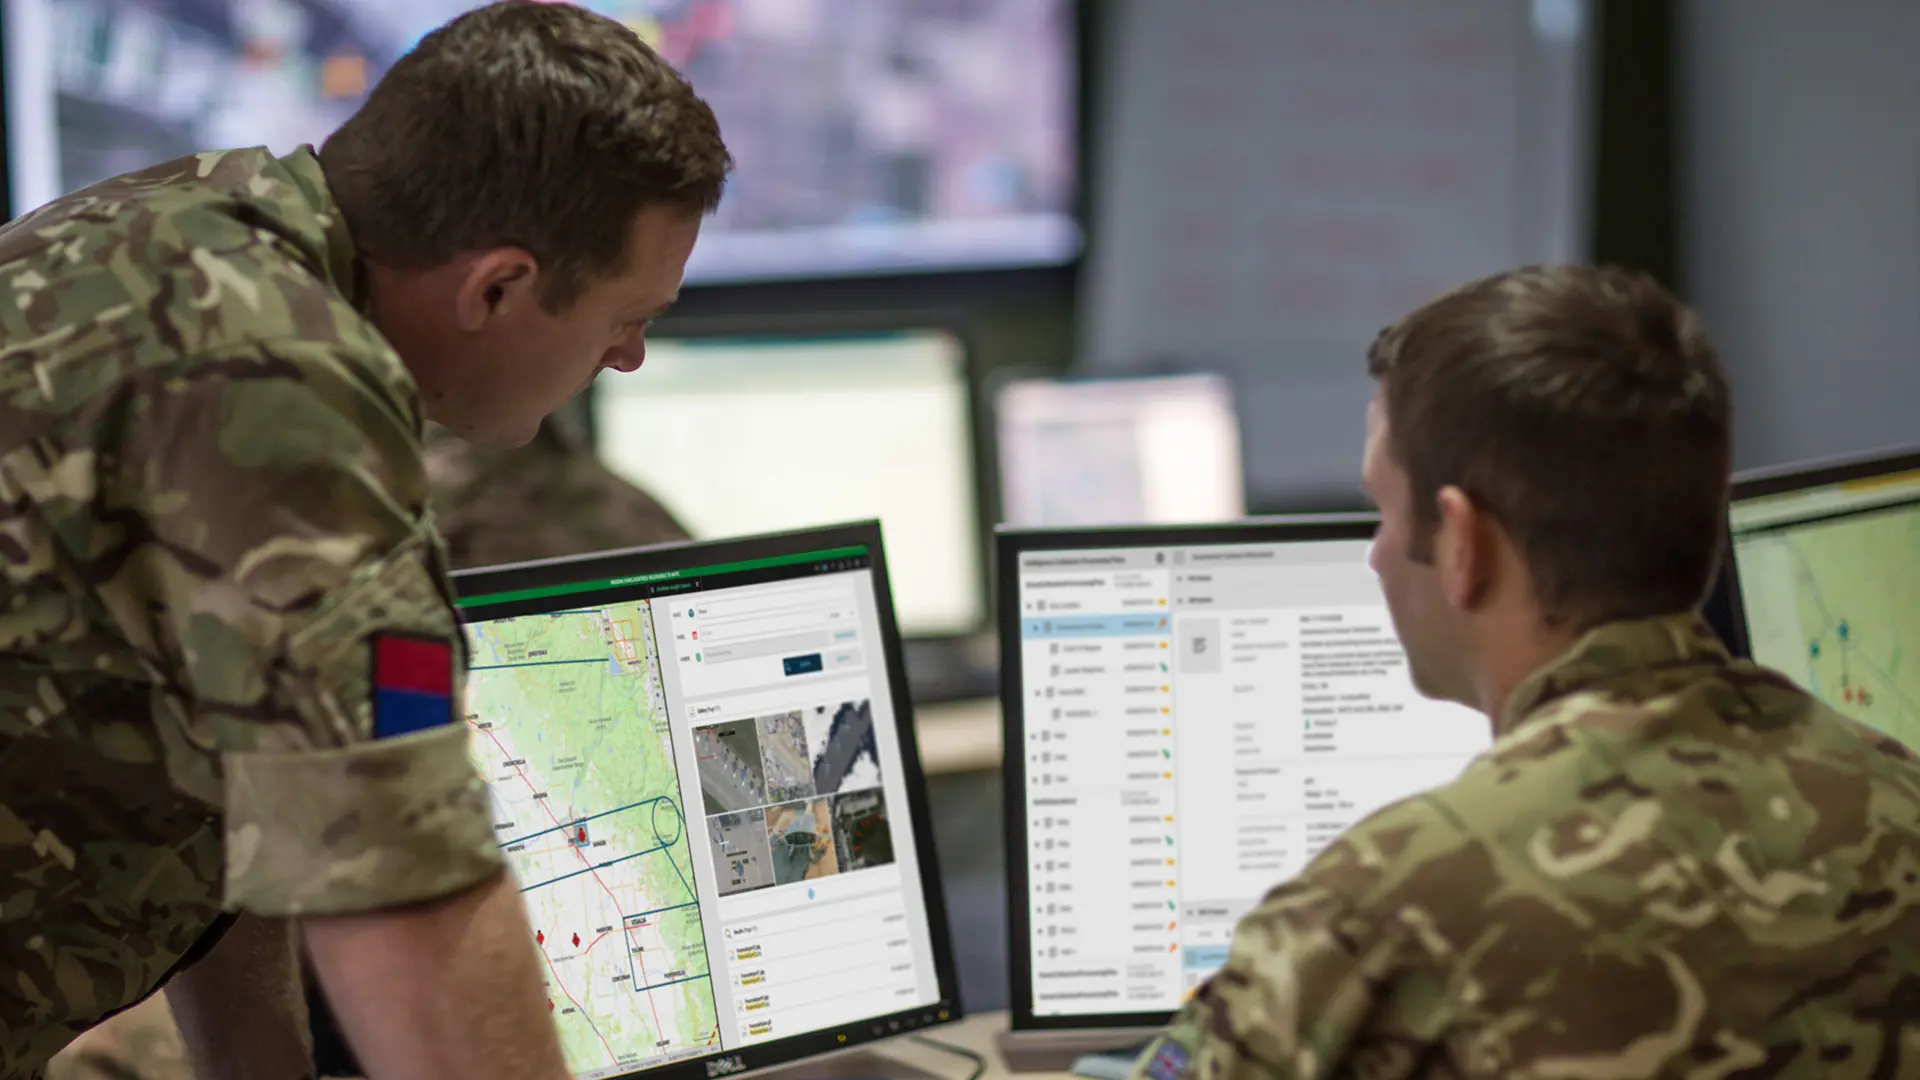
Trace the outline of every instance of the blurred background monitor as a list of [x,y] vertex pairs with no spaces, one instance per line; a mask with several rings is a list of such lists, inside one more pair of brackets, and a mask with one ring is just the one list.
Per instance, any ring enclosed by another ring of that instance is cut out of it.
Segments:
[[840,337],[729,337],[650,340],[644,367],[631,374],[603,372],[591,393],[595,445],[607,466],[654,494],[698,539],[718,538],[868,518],[881,519],[891,563],[891,579],[902,631],[916,637],[961,636],[982,630],[987,614],[967,357],[960,339],[944,330],[917,329]]
[[1739,620],[1748,651],[1756,662],[1784,672],[1835,708],[1920,749],[1920,605],[1920,446],[1861,456],[1744,473],[1735,477],[1730,520]]
[[1223,376],[1199,373],[1117,378],[1070,379],[1024,378],[1003,383],[994,399],[1001,487],[1002,520],[1011,526],[1063,527],[1125,523],[1221,522],[1243,517],[1247,511],[1241,441],[1231,384]]
[[[719,213],[708,223],[687,271],[689,283],[1057,265],[1080,254],[1076,36],[1073,0],[589,0],[583,5],[631,25],[681,70],[715,109],[738,165]],[[281,153],[321,141],[356,108],[386,69],[433,27],[476,5],[469,0],[3,0],[11,213],[18,214],[101,179],[203,149],[264,144]]]

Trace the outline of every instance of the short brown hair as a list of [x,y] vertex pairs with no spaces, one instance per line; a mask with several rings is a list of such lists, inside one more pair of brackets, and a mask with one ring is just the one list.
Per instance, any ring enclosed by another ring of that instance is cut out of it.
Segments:
[[1368,352],[1369,372],[1381,383],[1391,455],[1409,476],[1415,529],[1413,559],[1430,560],[1439,489],[1456,485],[1503,526],[1528,561],[1538,599],[1549,620],[1589,627],[1608,621],[1688,610],[1700,603],[1719,563],[1729,481],[1731,405],[1723,368],[1699,318],[1650,277],[1612,267],[1526,267],[1473,282],[1431,301],[1382,332]]
[[643,208],[661,203],[697,216],[715,210],[732,163],[711,109],[670,65],[622,24],[569,4],[506,0],[463,14],[431,33],[392,66],[357,112],[327,139],[319,154],[331,190],[363,256],[405,268],[437,265],[464,251],[507,245],[523,246],[537,258],[548,283],[544,298],[551,308],[565,307],[592,279],[619,271],[625,261],[628,226]]

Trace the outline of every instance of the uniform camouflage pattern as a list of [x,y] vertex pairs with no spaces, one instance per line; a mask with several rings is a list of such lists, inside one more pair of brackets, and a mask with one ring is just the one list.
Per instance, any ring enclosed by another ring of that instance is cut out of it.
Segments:
[[1450,784],[1382,810],[1345,833],[1238,925],[1228,960],[1135,1065],[1134,1080],[1268,1080],[1299,1077],[1497,1077],[1581,1080],[1644,1078],[1920,1077],[1920,763],[1899,743],[1839,716],[1775,673],[1731,660],[1699,619],[1676,617],[1603,626],[1519,687],[1496,728],[1496,743]]
[[468,763],[458,726],[371,742],[369,633],[394,630],[457,641],[443,551],[429,521],[418,392],[404,366],[363,315],[365,290],[351,244],[310,149],[277,159],[262,150],[201,153],[92,187],[0,228],[0,694],[0,1077],[29,1076],[87,1023],[143,998],[226,908],[274,916],[373,909],[458,891],[501,870],[483,783]]
[[[526,561],[607,549],[684,540],[688,534],[659,503],[600,464],[588,444],[555,419],[548,419],[537,438],[526,447],[507,451],[466,442],[436,425],[428,425],[425,456],[430,488],[429,501],[456,568]],[[88,1031],[49,1063],[46,1080],[195,1080],[181,1037],[163,995],[156,995]],[[327,1008],[316,987],[308,986],[309,1002],[314,1008]]]
[[429,427],[426,450],[432,509],[455,568],[490,566],[688,539],[687,531],[650,495],[619,477],[598,460],[587,443],[556,418],[548,418],[532,443],[518,449],[499,449],[466,442],[436,425]]

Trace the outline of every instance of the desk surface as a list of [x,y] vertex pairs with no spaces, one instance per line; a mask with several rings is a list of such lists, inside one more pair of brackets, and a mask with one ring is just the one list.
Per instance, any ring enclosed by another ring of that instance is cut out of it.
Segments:
[[[1017,1072],[1010,1068],[1000,1040],[1008,1030],[1010,1016],[1005,1010],[970,1016],[956,1024],[928,1029],[924,1035],[928,1038],[979,1054],[986,1063],[979,1080],[1069,1080],[1075,1076],[1064,1069],[1080,1055],[1141,1045],[1158,1032],[1151,1030],[1082,1030],[1030,1033],[1012,1053],[1029,1062],[1029,1071]],[[891,1060],[940,1080],[963,1080],[972,1070],[973,1062],[940,1049],[913,1042],[908,1036],[874,1045],[870,1053],[875,1057]],[[852,1076],[863,1072],[855,1066],[843,1075]],[[1045,1069],[1035,1069],[1032,1063],[1048,1063]]]

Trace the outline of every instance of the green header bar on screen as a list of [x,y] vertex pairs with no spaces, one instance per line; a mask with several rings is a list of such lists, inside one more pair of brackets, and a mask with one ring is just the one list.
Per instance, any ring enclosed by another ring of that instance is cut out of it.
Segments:
[[866,555],[869,551],[863,544],[833,549],[776,556],[608,579],[571,583],[459,598],[455,606],[466,608],[492,605],[715,575],[741,572]]

